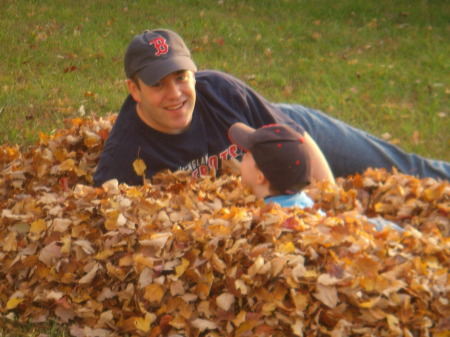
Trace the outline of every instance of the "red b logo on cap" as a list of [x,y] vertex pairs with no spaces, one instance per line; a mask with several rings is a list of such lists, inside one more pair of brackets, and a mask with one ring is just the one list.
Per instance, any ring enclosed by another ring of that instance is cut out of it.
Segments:
[[158,56],[162,54],[166,54],[167,53],[169,49],[169,45],[166,42],[166,40],[160,37],[159,37],[150,41],[149,44],[151,45],[153,44],[157,50],[157,51],[154,56]]

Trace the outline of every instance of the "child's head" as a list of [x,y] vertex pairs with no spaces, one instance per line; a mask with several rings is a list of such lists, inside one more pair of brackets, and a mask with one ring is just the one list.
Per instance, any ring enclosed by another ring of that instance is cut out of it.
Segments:
[[270,188],[270,194],[291,194],[299,191],[311,182],[311,177],[310,160],[306,146],[301,135],[286,125],[268,125],[256,130],[242,123],[235,123],[229,130],[229,139],[246,152],[244,155],[241,166],[242,182],[255,192],[266,179]]

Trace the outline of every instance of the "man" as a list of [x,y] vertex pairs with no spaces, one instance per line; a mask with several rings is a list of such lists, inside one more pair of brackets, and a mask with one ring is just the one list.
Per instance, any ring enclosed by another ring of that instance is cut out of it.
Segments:
[[333,176],[344,176],[364,171],[367,167],[384,167],[390,170],[393,166],[403,173],[446,179],[450,177],[450,165],[444,162],[427,159],[407,153],[392,145],[319,112],[299,105],[272,104],[240,80],[219,71],[198,71],[183,40],[175,32],[161,29],[145,32],[134,37],[127,49],[124,61],[128,87],[130,94],[125,101],[106,143],[94,177],[97,186],[112,178],[131,185],[141,184],[142,180],[133,169],[133,161],[141,158],[147,166],[146,174],[147,178],[164,169],[176,170],[180,169],[191,170],[193,175],[202,175],[220,171],[223,161],[231,158],[241,159],[242,151],[228,139],[227,132],[232,123],[241,122],[254,128],[273,123],[288,124],[302,135],[312,157],[313,180],[333,180]]

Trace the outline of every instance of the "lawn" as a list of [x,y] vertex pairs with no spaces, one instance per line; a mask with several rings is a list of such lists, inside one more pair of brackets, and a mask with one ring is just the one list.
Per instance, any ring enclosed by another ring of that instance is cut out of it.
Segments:
[[241,78],[272,101],[298,103],[320,110],[419,154],[449,160],[449,64],[450,44],[448,38],[450,6],[443,1],[329,1],[260,0],[244,1],[133,1],[48,1],[25,0],[2,2],[0,75],[2,86],[0,92],[0,142],[7,143],[30,144],[37,141],[40,131],[48,133],[60,128],[64,119],[82,114],[99,116],[118,112],[127,92],[124,83],[123,56],[125,48],[134,35],[146,29],[161,27],[173,29],[185,38],[200,69],[220,69]]

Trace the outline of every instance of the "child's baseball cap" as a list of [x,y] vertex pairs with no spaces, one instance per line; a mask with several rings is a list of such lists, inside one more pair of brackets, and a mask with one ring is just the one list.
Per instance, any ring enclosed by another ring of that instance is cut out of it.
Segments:
[[195,72],[197,68],[191,57],[189,50],[180,36],[169,30],[160,29],[156,30],[148,30],[139,35],[135,36],[127,48],[124,59],[125,71],[128,79],[137,74],[146,85],[153,85],[167,75],[176,71],[183,70],[190,70]]
[[234,123],[229,130],[228,136],[232,142],[245,151],[250,151],[256,163],[272,186],[280,192],[286,194],[291,194],[296,193],[311,183],[311,167],[310,158],[302,136],[297,132],[286,125],[276,124],[268,125],[258,129],[252,128],[242,123]]

